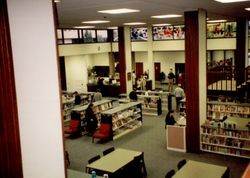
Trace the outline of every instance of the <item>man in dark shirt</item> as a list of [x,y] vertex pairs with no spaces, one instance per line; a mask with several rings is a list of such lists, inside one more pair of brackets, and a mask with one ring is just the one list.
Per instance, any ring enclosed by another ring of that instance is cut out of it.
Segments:
[[176,122],[174,118],[174,110],[170,110],[167,115],[165,119],[165,127],[166,129],[166,125],[175,125]]
[[168,81],[169,92],[173,92],[173,87],[175,75],[174,74],[172,68],[170,68],[170,72],[168,74],[169,83]]

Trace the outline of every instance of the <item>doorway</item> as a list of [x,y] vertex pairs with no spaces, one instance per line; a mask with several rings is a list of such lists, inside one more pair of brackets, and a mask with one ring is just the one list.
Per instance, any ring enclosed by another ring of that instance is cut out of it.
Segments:
[[155,77],[155,81],[160,81],[161,80],[160,75],[161,69],[161,65],[158,61],[157,63],[154,63],[154,67]]
[[136,65],[136,78],[140,78],[141,76],[142,74],[143,76],[143,63],[139,62],[137,62]]

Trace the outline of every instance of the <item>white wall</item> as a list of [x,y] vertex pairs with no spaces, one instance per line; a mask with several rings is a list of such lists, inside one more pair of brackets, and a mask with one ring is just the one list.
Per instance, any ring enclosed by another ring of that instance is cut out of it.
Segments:
[[160,62],[161,64],[161,71],[165,73],[167,75],[171,67],[172,69],[173,67],[173,71],[175,71],[175,63],[185,63],[185,55],[184,51],[177,51],[175,52],[154,52],[154,62]]
[[65,57],[65,63],[66,77],[67,91],[72,92],[76,91],[81,92],[86,92],[87,90],[87,85],[88,79],[87,70],[88,66],[92,66],[92,64],[91,55],[84,55],[80,56],[69,56]]
[[100,66],[109,66],[109,53],[100,53],[96,54],[93,54],[93,65]]
[[23,171],[23,178],[61,178],[65,177],[64,170],[64,157],[62,125],[61,114],[60,89],[59,87],[56,43],[53,18],[52,5],[52,1],[14,0],[8,0],[8,6],[9,18],[15,77],[20,136]]

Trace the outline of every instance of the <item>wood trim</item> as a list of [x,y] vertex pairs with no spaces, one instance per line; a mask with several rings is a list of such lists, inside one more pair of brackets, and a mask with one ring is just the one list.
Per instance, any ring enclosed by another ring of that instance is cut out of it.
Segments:
[[245,54],[246,54],[246,33],[246,24],[247,20],[244,18],[240,18],[238,19],[237,20],[237,34],[236,43],[235,60],[235,64],[236,78],[236,84],[237,86],[243,83],[245,79],[245,64],[246,58]]
[[118,40],[119,54],[119,64],[120,80],[120,93],[124,93],[128,92],[126,90],[126,63],[125,59],[126,61],[125,54],[125,42],[124,31],[124,27],[119,27],[118,30],[119,42]]
[[19,129],[16,93],[15,84],[12,53],[11,44],[9,24],[8,19],[7,4],[6,0],[2,0],[0,3],[0,87],[0,146],[0,177],[11,178],[23,178],[22,164],[21,151]]
[[189,12],[185,12],[185,34],[190,34],[185,36],[185,66],[186,76],[185,74],[186,81],[186,85],[185,89],[186,95],[186,109],[187,123],[186,129],[187,151],[190,152],[200,152],[200,143],[199,136],[200,132],[199,119],[199,36],[198,11],[191,11]]

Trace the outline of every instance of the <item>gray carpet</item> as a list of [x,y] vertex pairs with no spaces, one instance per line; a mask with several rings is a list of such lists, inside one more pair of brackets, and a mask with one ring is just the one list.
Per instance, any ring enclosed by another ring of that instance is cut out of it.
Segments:
[[71,163],[69,168],[81,171],[85,171],[85,167],[88,159],[98,154],[102,155],[102,151],[111,146],[133,150],[144,151],[145,162],[148,174],[148,178],[164,178],[165,174],[171,169],[177,170],[176,164],[182,159],[195,160],[219,165],[228,166],[230,169],[230,178],[240,178],[244,170],[249,162],[249,159],[237,158],[238,157],[227,156],[216,154],[207,153],[203,152],[199,154],[187,153],[183,153],[172,151],[166,149],[166,135],[164,123],[166,112],[165,112],[160,116],[143,116],[143,126],[132,132],[119,138],[119,139],[102,144],[98,143],[92,143],[91,137],[85,136],[76,139],[72,139],[66,138],[66,148],[69,152],[70,158]]

